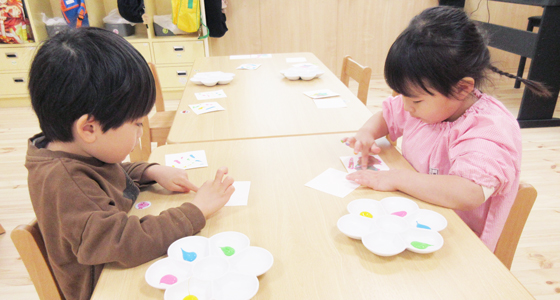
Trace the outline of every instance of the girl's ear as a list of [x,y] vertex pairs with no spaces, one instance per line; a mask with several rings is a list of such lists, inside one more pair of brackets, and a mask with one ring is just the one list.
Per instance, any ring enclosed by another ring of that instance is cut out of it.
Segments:
[[456,86],[455,94],[455,98],[462,101],[463,100],[474,90],[474,86],[475,82],[473,78],[469,77],[465,77],[459,81]]
[[78,120],[76,120],[74,124],[75,136],[84,142],[90,144],[96,141],[98,133],[102,132],[99,123],[91,116],[86,114],[81,116]]

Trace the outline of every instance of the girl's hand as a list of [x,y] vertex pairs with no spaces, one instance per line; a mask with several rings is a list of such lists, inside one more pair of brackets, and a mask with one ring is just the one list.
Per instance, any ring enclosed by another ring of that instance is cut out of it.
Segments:
[[158,165],[154,165],[145,170],[145,174],[150,178],[168,190],[176,192],[184,192],[186,193],[192,190],[196,192],[199,188],[191,182],[189,181],[188,176],[186,170],[165,166]]
[[399,170],[376,171],[368,170],[361,170],[350,174],[346,176],[346,179],[353,181],[361,185],[366,186],[378,191],[382,191],[386,192],[397,191],[398,189],[397,185],[399,178],[398,174]]
[[234,178],[225,175],[228,173],[227,167],[222,167],[218,169],[214,180],[208,180],[199,188],[196,196],[193,200],[192,203],[198,207],[206,218],[213,214],[225,205],[229,200],[235,189],[233,186]]
[[366,170],[367,168],[369,156],[371,154],[379,154],[382,150],[376,145],[375,140],[372,135],[366,133],[362,133],[359,131],[355,137],[348,137],[341,140],[348,146],[354,149],[354,154],[362,153],[362,161],[366,163],[362,163],[362,170]]

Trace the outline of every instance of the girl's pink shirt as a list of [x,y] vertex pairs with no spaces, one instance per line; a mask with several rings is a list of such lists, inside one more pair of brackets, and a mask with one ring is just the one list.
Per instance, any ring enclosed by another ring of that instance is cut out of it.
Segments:
[[514,116],[497,100],[475,89],[474,93],[478,100],[463,115],[453,122],[443,122],[435,124],[427,124],[413,117],[403,109],[402,96],[390,97],[383,102],[383,116],[388,126],[390,138],[394,140],[402,136],[402,154],[413,167],[420,173],[439,175],[456,175],[470,180],[479,185],[494,188],[494,192],[484,203],[472,211],[455,211],[473,231],[477,234],[490,250],[494,251],[497,242],[517,194],[519,179],[522,148],[520,128]]

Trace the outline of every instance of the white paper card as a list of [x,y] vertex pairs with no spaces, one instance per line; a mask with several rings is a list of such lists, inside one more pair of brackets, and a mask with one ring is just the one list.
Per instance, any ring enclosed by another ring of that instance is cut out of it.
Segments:
[[321,89],[323,90],[319,90],[304,92],[305,95],[314,99],[331,97],[338,96],[340,95],[328,89]]
[[237,69],[244,70],[254,70],[258,68],[261,64],[243,64],[238,67],[237,68]]
[[218,90],[214,91],[206,92],[195,93],[197,100],[207,100],[212,99],[223,98],[227,97],[224,91],[222,90]]
[[205,103],[196,104],[192,105],[189,105],[192,111],[198,115],[210,112],[222,110],[226,110],[223,107],[216,102],[207,102]]
[[305,57],[293,57],[291,58],[286,58],[286,62],[289,63],[302,63],[307,61]]
[[226,206],[246,206],[248,202],[249,193],[250,187],[250,181],[236,181],[232,184],[235,188],[235,190],[230,199],[225,205]]
[[318,176],[313,179],[304,185],[315,189],[338,197],[343,198],[354,190],[361,185],[352,181],[345,179],[348,173],[344,172],[331,168],[329,168]]
[[186,169],[190,169],[204,167],[208,167],[206,156],[204,150],[196,150],[198,151],[193,151],[173,154],[169,154],[165,155],[166,166],[170,166],[175,168]]
[[230,59],[232,60],[237,59],[248,59],[252,57],[249,55],[230,55]]
[[339,97],[335,98],[314,99],[313,99],[317,107],[321,109],[334,108],[342,108],[347,107],[345,100]]
[[[349,156],[340,157],[340,158],[348,173],[352,173],[362,169],[361,162],[362,158],[360,153],[359,155]],[[370,155],[368,161],[368,170],[378,171],[383,170],[388,170],[390,169],[382,159],[377,155]]]
[[272,54],[251,54],[250,57],[253,58],[271,58],[272,56]]

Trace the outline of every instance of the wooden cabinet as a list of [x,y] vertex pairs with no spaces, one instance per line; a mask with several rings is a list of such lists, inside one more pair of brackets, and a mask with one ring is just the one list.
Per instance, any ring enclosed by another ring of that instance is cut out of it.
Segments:
[[[147,24],[135,24],[135,35],[125,37],[142,55],[149,62],[154,62],[157,68],[164,95],[177,98],[181,95],[195,59],[199,57],[208,56],[208,39],[199,39],[199,33],[173,36],[156,36],[152,25],[153,15],[172,15],[171,0],[144,0]],[[29,105],[29,97],[27,89],[28,72],[35,53],[41,42],[48,38],[46,27],[42,19],[42,13],[48,18],[61,17],[60,0],[24,0],[34,38],[34,42],[16,45],[8,44],[0,44],[0,107]],[[111,11],[117,8],[117,0],[85,0],[90,26],[104,27],[103,18]],[[201,1],[203,22],[205,22],[204,1]]]

